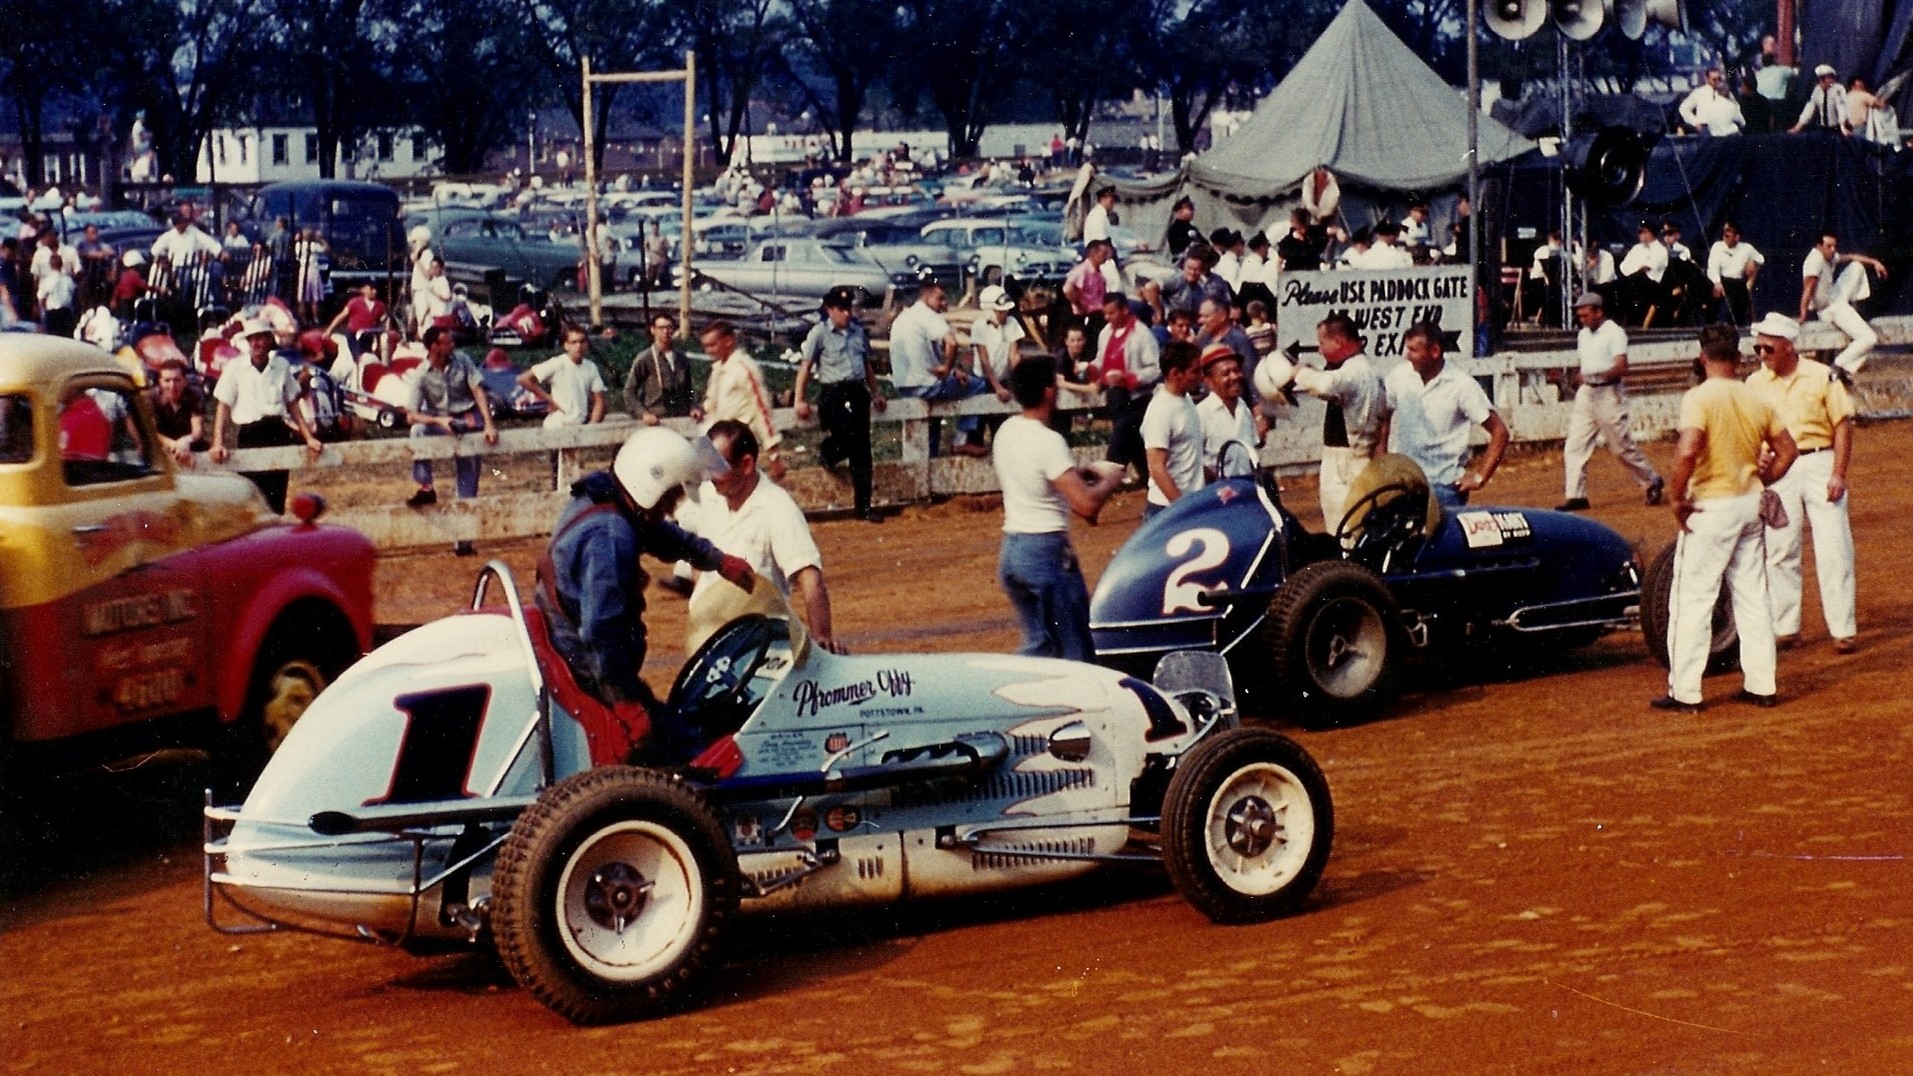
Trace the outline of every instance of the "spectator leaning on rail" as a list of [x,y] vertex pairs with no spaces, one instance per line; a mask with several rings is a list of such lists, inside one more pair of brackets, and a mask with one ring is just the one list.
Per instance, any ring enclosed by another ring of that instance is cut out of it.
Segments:
[[[276,352],[273,326],[262,319],[248,319],[243,327],[249,352],[246,361],[230,361],[224,366],[213,393],[217,403],[210,459],[221,464],[231,456],[225,437],[228,426],[234,427],[236,448],[273,447],[304,442],[310,458],[317,458],[323,447],[306,423],[298,403],[303,392],[290,365]],[[260,490],[275,515],[284,513],[288,479],[287,470],[244,472]]]
[[580,325],[564,328],[562,335],[562,352],[520,373],[517,384],[549,407],[544,428],[571,427],[601,422],[604,416],[606,387],[597,364],[586,356],[589,344],[588,333]]
[[668,314],[654,315],[650,325],[652,345],[638,354],[631,365],[624,388],[624,398],[627,411],[647,425],[658,425],[662,418],[688,416],[694,421],[703,421],[703,410],[692,393],[689,361],[675,346],[676,321]]
[[[427,328],[424,338],[428,359],[410,377],[407,413],[411,437],[452,436],[481,430],[487,445],[497,444],[498,436],[479,368],[467,357],[455,352],[452,331],[439,325]],[[405,503],[410,507],[420,508],[437,502],[432,462],[428,459],[415,460],[411,471],[418,488]],[[477,497],[481,462],[477,456],[459,455],[454,457],[457,491],[461,500]],[[471,542],[459,541],[454,548],[461,555],[471,554]]]

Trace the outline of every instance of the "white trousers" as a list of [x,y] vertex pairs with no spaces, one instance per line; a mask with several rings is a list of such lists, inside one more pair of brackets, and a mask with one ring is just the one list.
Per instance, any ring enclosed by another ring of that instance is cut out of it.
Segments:
[[1323,517],[1325,533],[1334,535],[1346,505],[1348,491],[1353,479],[1369,465],[1371,458],[1351,448],[1323,446],[1318,480],[1319,502]]
[[1713,613],[1723,580],[1729,589],[1738,635],[1744,689],[1754,694],[1769,695],[1776,691],[1776,651],[1767,586],[1765,528],[1759,516],[1759,491],[1744,495],[1700,501],[1677,540],[1668,633],[1670,664],[1668,694],[1684,703],[1702,702],[1702,681],[1711,646]]
[[1834,365],[1851,373],[1859,373],[1878,342],[1878,335],[1852,305],[1842,301],[1833,303],[1819,312],[1820,319],[1833,325],[1849,337],[1851,342],[1835,359]]
[[1811,525],[1822,611],[1830,635],[1838,640],[1856,635],[1856,589],[1853,539],[1850,525],[1848,496],[1831,503],[1826,496],[1834,461],[1832,448],[1802,454],[1783,478],[1771,487],[1780,497],[1789,517],[1788,527],[1773,530],[1766,536],[1768,584],[1776,635],[1797,635],[1801,629],[1803,526]]
[[1661,478],[1631,436],[1626,390],[1620,383],[1606,385],[1581,385],[1574,396],[1564,447],[1565,469],[1565,494],[1568,499],[1585,498],[1587,493],[1587,468],[1597,445],[1603,441],[1644,490]]

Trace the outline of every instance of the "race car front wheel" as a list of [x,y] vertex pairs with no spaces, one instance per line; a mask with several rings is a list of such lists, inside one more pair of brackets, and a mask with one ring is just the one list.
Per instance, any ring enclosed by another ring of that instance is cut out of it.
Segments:
[[1271,602],[1263,636],[1273,659],[1275,694],[1298,721],[1308,725],[1330,725],[1370,715],[1392,698],[1404,641],[1394,600],[1377,575],[1362,565],[1340,560],[1308,564],[1283,583]]
[[[1670,666],[1668,635],[1673,588],[1676,542],[1669,542],[1648,566],[1643,583],[1640,621],[1644,641],[1651,656],[1664,668]],[[1739,644],[1730,595],[1724,584],[1714,607],[1706,675],[1716,675],[1732,671],[1739,666]]]
[[734,852],[715,815],[698,794],[673,775],[621,765],[587,771],[554,785],[517,821],[496,858],[491,922],[501,959],[517,982],[547,1006],[578,1024],[596,1024],[650,1017],[683,1003],[716,960],[719,945],[738,908],[739,876]]
[[1333,837],[1333,807],[1326,778],[1306,751],[1292,740],[1267,729],[1227,729],[1200,743],[1179,761],[1165,797],[1161,834],[1165,867],[1180,894],[1213,922],[1231,924],[1263,921],[1293,911],[1313,889],[1325,868]]

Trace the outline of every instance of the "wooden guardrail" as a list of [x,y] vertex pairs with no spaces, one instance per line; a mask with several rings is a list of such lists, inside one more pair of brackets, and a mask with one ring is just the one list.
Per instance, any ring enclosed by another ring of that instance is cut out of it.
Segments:
[[[390,505],[336,505],[331,519],[363,530],[381,548],[424,546],[463,540],[494,540],[547,534],[573,480],[591,467],[602,466],[639,423],[619,414],[601,425],[553,430],[534,428],[501,431],[498,445],[486,446],[479,435],[378,440],[330,444],[315,462],[299,447],[242,449],[223,467],[199,456],[195,467],[205,470],[288,470],[304,474],[350,468],[356,477],[390,476]],[[901,425],[900,458],[875,465],[874,482],[878,504],[918,503],[939,496],[996,492],[995,473],[988,459],[929,456],[930,421],[960,416],[1011,414],[1016,408],[987,396],[931,405],[915,399],[893,399],[873,423]],[[1573,351],[1503,354],[1471,361],[1471,372],[1493,379],[1495,400],[1519,442],[1557,442],[1564,434],[1568,410],[1557,376],[1576,364]],[[446,460],[456,456],[480,456],[516,472],[528,465],[551,478],[533,490],[486,490],[470,501],[451,498],[450,474],[441,474],[442,501],[427,509],[409,509],[398,503],[409,488],[408,465],[416,459]],[[1631,383],[1644,382],[1634,396],[1631,417],[1636,435],[1652,439],[1672,431],[1685,378],[1668,374],[1685,370],[1695,354],[1692,342],[1656,342],[1630,349]],[[1283,473],[1307,472],[1318,462],[1323,404],[1306,398],[1280,415],[1263,449],[1261,462]],[[1913,416],[1913,364],[1894,357],[1876,357],[1856,390],[1863,417]],[[848,475],[795,461],[785,485],[808,511],[823,513],[851,506]],[[1817,323],[1807,327],[1800,343],[1803,351],[1832,352],[1846,344],[1844,335]],[[1913,344],[1913,317],[1875,320],[1883,346]],[[815,425],[815,419],[799,421],[791,409],[779,409],[774,416],[780,430]],[[690,420],[678,419],[667,424],[689,435],[697,431]],[[1085,461],[1100,457],[1100,445],[1076,450]]]

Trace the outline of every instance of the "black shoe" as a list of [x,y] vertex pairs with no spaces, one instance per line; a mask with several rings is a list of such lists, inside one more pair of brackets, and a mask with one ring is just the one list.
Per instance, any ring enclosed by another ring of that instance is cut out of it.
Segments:
[[1576,512],[1590,509],[1590,503],[1585,497],[1577,497],[1568,499],[1555,507],[1555,511],[1564,512]]
[[1758,694],[1742,689],[1733,697],[1738,701],[1762,708],[1773,708],[1779,705],[1780,700],[1777,694]]
[[469,541],[459,541],[454,543],[453,549],[455,556],[462,557],[470,557],[476,555],[476,550],[473,542]]
[[416,509],[436,503],[437,499],[435,490],[430,488],[420,488],[404,502],[407,507]]
[[1831,371],[1831,378],[1850,390],[1853,388],[1853,375],[1851,371],[1834,365]]
[[1654,709],[1676,713],[1695,714],[1703,712],[1704,708],[1704,703],[1687,703],[1668,695],[1650,700],[1649,706]]
[[885,520],[875,509],[865,509],[855,513],[854,518],[862,522],[873,524],[882,524]]
[[1645,491],[1644,499],[1646,506],[1657,506],[1662,504],[1664,498],[1665,484],[1664,479],[1657,477]]

